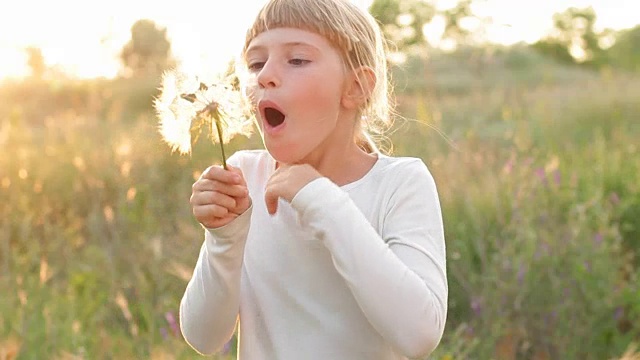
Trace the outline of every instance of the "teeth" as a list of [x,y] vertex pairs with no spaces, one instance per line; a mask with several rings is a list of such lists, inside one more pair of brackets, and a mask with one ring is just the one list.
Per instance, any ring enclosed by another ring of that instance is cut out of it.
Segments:
[[276,109],[272,108],[265,108],[264,112],[265,116],[265,120],[266,120],[268,124],[274,127],[279,125],[283,123],[285,119],[285,115],[283,113]]

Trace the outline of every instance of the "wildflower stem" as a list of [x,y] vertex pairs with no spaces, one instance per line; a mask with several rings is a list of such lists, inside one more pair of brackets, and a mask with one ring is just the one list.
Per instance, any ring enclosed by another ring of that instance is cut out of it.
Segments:
[[223,131],[219,117],[219,113],[212,117],[215,123],[218,135],[218,138],[220,146],[222,158],[223,167],[226,171],[227,169],[226,158],[224,146],[223,141]]

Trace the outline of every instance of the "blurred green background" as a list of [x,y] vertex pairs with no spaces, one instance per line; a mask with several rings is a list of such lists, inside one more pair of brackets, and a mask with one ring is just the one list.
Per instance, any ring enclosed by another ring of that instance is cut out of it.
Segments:
[[[393,144],[393,154],[422,157],[436,179],[444,212],[450,293],[446,334],[431,359],[638,359],[632,348],[640,339],[640,155],[640,28],[597,31],[593,25],[597,15],[592,8],[566,10],[553,16],[555,33],[536,42],[503,46],[479,41],[459,21],[474,16],[468,0],[440,13],[429,1],[376,0],[370,8],[396,46],[394,72],[399,118],[389,133],[386,145]],[[173,155],[159,136],[152,106],[161,71],[175,64],[166,31],[147,19],[135,23],[121,54],[123,73],[115,78],[78,79],[49,69],[39,48],[27,48],[30,77],[3,81],[0,87],[0,345],[0,359],[201,359],[183,340],[177,326],[178,305],[201,245],[202,230],[193,218],[188,201],[193,181],[205,167],[220,161],[218,148],[202,141],[195,146],[192,156]],[[418,30],[438,15],[444,16],[449,26],[443,35],[457,45],[447,51],[430,47]],[[259,136],[233,139],[228,151],[261,147]],[[218,359],[233,358],[234,341]]]

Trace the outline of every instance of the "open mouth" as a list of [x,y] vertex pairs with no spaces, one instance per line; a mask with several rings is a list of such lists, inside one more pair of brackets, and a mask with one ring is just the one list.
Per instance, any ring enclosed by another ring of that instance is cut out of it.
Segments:
[[265,109],[264,107],[264,120],[272,127],[276,127],[280,125],[284,122],[285,118],[285,115],[280,111],[274,108],[270,107],[266,107]]

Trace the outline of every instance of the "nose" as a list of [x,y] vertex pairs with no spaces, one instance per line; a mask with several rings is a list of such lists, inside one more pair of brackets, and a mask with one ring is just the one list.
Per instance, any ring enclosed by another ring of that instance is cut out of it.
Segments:
[[260,88],[274,88],[280,86],[280,81],[279,72],[275,63],[271,61],[266,61],[262,68],[259,72],[257,76],[257,81]]

